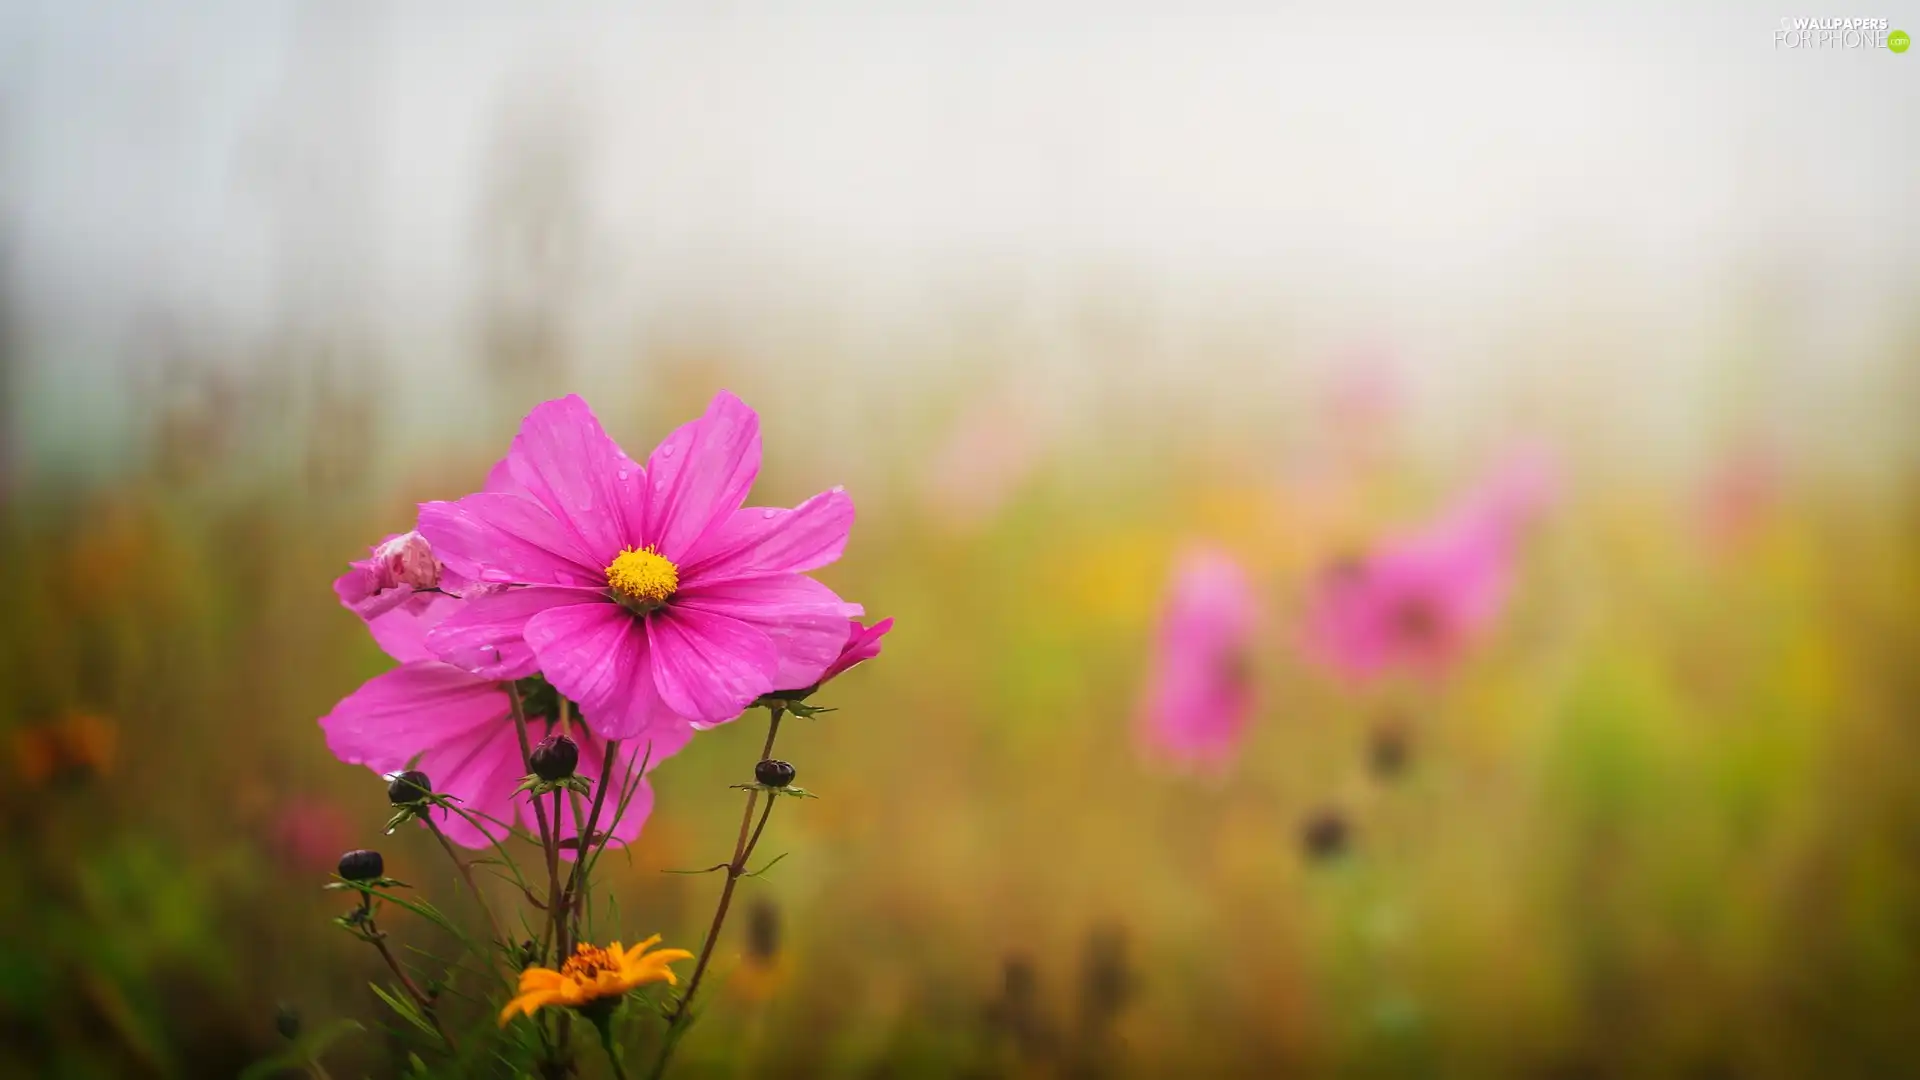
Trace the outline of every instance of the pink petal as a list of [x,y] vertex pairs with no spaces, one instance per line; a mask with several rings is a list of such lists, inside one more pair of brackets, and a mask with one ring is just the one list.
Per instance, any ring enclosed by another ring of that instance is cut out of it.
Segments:
[[840,656],[850,634],[849,616],[861,613],[860,606],[843,602],[825,585],[799,574],[779,575],[685,587],[675,596],[674,610],[710,613],[749,624],[770,638],[778,650],[778,664],[770,689],[802,690],[815,684]]
[[443,663],[422,661],[409,663],[370,679],[319,720],[330,750],[343,762],[366,765],[384,773],[403,769],[414,756],[509,713],[510,701],[494,681],[482,679]]
[[711,725],[734,719],[759,696],[771,690],[780,667],[780,652],[771,638],[759,628],[730,617],[676,604],[646,619],[652,650],[652,668],[660,696],[670,710],[698,724]]
[[518,494],[523,495],[528,494],[512,476],[511,457],[504,457],[490,469],[485,480],[482,490],[489,493]]
[[334,589],[342,605],[364,619],[370,619],[391,610],[413,594],[412,588],[396,587],[382,588],[380,576],[373,561],[369,559],[350,563],[350,569],[334,581]]
[[401,663],[439,659],[427,645],[427,638],[431,630],[460,608],[461,599],[441,593],[412,593],[404,602],[383,614],[366,619],[367,628],[379,646],[393,659]]
[[506,459],[512,481],[568,528],[580,540],[580,548],[604,568],[623,548],[640,546],[645,509],[645,475],[605,433],[594,414],[581,397],[571,396],[540,404],[526,417]]
[[881,641],[894,625],[894,619],[890,617],[879,621],[871,627],[866,627],[855,621],[850,622],[849,637],[839,656],[819,678],[823,683],[866,661],[877,657],[882,651]]
[[837,560],[844,550],[855,515],[852,499],[838,487],[814,496],[794,509],[748,508],[735,511],[698,541],[682,569],[682,581],[701,580],[715,581],[771,573],[794,573],[815,569]]
[[417,528],[443,563],[462,576],[484,583],[603,585],[606,564],[584,551],[575,535],[532,498],[513,494],[480,492],[453,502],[421,503]]
[[741,507],[761,464],[761,447],[757,414],[732,394],[723,390],[712,399],[704,416],[675,430],[654,450],[647,463],[646,537],[664,557],[680,564],[702,536]]
[[655,688],[648,637],[642,619],[611,601],[552,608],[527,623],[526,639],[535,651],[547,680],[592,717],[595,730],[613,738],[631,738],[685,723],[663,704]]
[[534,651],[524,638],[529,619],[550,608],[581,605],[609,606],[603,589],[553,586],[476,586],[457,604],[457,608],[426,636],[426,644],[436,658],[486,678],[503,681],[528,677],[540,669]]
[[[526,770],[520,752],[505,693],[501,693],[501,711],[494,719],[456,738],[449,739],[421,755],[415,767],[427,773],[435,790],[457,798],[462,809],[510,823],[513,819],[512,790]],[[453,841],[467,847],[486,847],[490,836],[504,836],[506,830],[481,818],[474,821],[453,811],[433,810],[434,822]]]

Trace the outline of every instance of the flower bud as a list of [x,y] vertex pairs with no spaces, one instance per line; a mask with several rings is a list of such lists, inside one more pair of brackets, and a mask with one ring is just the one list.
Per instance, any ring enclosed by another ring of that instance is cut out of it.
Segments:
[[362,849],[348,852],[341,856],[337,869],[340,877],[348,881],[363,882],[382,877],[384,873],[384,859],[378,851]]
[[390,802],[395,805],[409,805],[421,802],[432,792],[431,782],[427,774],[418,770],[407,770],[397,775],[391,780],[388,790]]
[[750,907],[747,930],[747,956],[763,966],[772,963],[778,956],[780,949],[781,927],[779,909],[770,901],[763,898]]
[[1300,839],[1307,855],[1314,860],[1322,861],[1334,858],[1344,853],[1349,845],[1351,828],[1348,819],[1340,810],[1330,807],[1323,807],[1309,814],[1301,826]]
[[551,782],[566,779],[574,775],[578,764],[579,752],[576,742],[567,736],[555,734],[544,739],[531,751],[530,760],[533,771],[541,780]]
[[1389,718],[1377,724],[1370,733],[1368,747],[1368,764],[1373,776],[1383,781],[1393,780],[1402,774],[1408,766],[1411,753],[1411,739],[1407,724],[1395,718]]
[[406,586],[417,589],[429,589],[437,587],[441,568],[428,543],[418,532],[408,532],[385,542],[375,549],[373,563],[382,587]]
[[774,788],[785,788],[793,782],[796,774],[794,767],[787,762],[773,759],[764,759],[757,763],[755,770],[755,778],[760,784]]

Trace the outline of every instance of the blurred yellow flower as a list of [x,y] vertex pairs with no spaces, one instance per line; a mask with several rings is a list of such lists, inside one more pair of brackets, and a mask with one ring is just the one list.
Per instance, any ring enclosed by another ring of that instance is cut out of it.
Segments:
[[581,942],[559,971],[535,966],[520,973],[519,994],[503,1010],[498,1021],[504,1027],[517,1011],[529,1016],[541,1007],[555,1005],[579,1008],[603,999],[616,998],[641,985],[661,981],[677,986],[677,978],[668,963],[693,957],[689,951],[678,949],[648,950],[662,939],[658,934],[624,951],[619,941],[607,949]]

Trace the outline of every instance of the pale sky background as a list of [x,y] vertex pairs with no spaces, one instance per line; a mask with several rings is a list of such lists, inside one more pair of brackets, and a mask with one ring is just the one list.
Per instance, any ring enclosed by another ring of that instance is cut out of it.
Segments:
[[[421,430],[457,427],[471,376],[476,297],[525,285],[489,265],[484,206],[514,146],[546,147],[574,201],[579,248],[560,304],[583,390],[635,379],[635,341],[686,325],[829,396],[881,401],[933,385],[982,310],[998,328],[989,379],[1063,410],[1114,371],[1080,331],[1090,305],[1118,308],[1136,339],[1126,377],[1139,392],[1240,400],[1248,368],[1313,366],[1356,341],[1386,341],[1441,432],[1517,381],[1614,410],[1647,447],[1686,452],[1724,420],[1728,365],[1764,371],[1766,421],[1870,466],[1912,411],[1889,392],[1915,386],[1920,237],[1910,220],[1920,181],[1920,51],[1776,52],[1771,36],[1782,15],[1876,15],[1920,33],[1920,8],[1817,11],[1751,4],[1554,6],[1373,5],[1355,14],[1236,5],[991,3],[942,14],[929,5],[546,5],[12,1],[0,6],[0,250],[19,333],[11,437],[26,467],[119,453],[140,425],[122,373],[148,355],[157,325],[220,344],[233,363],[284,363],[255,345],[288,327],[364,333],[382,357],[382,383],[422,404]],[[1209,351],[1225,327],[1263,348]]]

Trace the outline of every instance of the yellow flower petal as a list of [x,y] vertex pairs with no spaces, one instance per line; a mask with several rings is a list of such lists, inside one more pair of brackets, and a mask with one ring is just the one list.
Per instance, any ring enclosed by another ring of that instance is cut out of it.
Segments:
[[524,993],[510,1001],[500,1014],[499,1023],[503,1028],[518,1010],[529,1017],[539,1008],[551,1003],[558,995],[552,990],[536,990],[528,993]]
[[[626,950],[624,960],[631,961],[637,959],[648,949],[659,943],[662,939],[661,934],[656,934]],[[616,953],[620,951],[619,943],[616,942],[612,951]]]
[[536,989],[553,989],[563,984],[567,980],[557,970],[535,967],[523,971],[519,978],[519,992],[524,993]]

